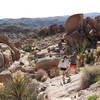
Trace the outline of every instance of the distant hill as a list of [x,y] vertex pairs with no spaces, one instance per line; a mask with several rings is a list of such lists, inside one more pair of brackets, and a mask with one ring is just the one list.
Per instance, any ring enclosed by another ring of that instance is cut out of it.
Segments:
[[42,18],[27,18],[13,19],[0,19],[0,24],[18,24],[28,26],[35,26],[33,27],[37,26],[41,26],[53,24],[64,24],[64,22],[68,16],[58,16],[54,17]]
[[100,13],[86,13],[85,16],[95,17],[96,16],[100,16]]
[[[68,15],[64,16],[59,16],[44,18],[26,18],[12,19],[7,18],[5,19],[0,19],[0,24],[18,24],[26,26],[33,26],[31,27],[41,26],[53,24],[64,24],[65,21],[68,17]],[[95,17],[96,16],[100,15],[100,13],[86,13],[85,16]]]

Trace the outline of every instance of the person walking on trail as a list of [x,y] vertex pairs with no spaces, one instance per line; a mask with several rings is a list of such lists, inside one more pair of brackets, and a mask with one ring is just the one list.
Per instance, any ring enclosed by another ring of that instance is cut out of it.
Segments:
[[75,69],[75,73],[77,74],[78,72],[77,61],[77,57],[76,52],[73,52],[73,54],[70,58],[70,63],[71,61],[70,67]]
[[70,76],[66,74],[69,74],[68,71],[70,67],[70,65],[69,58],[66,56],[64,56],[63,59],[61,59],[58,65],[58,67],[62,72],[62,76],[63,84],[65,84],[65,76],[67,75],[69,78],[67,82],[70,82]]

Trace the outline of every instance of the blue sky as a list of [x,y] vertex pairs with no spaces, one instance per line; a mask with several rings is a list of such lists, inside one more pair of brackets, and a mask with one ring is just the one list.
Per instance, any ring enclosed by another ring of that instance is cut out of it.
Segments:
[[58,16],[65,15],[69,15],[77,13],[81,13],[96,12],[100,12],[100,0],[0,0],[0,18],[13,18],[30,17],[30,18],[43,17]]

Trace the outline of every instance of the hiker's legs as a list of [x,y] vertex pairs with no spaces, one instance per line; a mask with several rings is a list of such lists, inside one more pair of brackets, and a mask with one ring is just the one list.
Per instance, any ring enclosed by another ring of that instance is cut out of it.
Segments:
[[66,77],[69,77],[69,72],[67,70],[65,74],[66,74]]
[[66,82],[70,82],[71,80],[70,76],[69,71],[66,71],[66,77],[68,77],[68,81]]
[[78,67],[76,67],[78,66],[74,67],[75,71],[75,73],[78,73]]
[[63,75],[62,78],[64,84],[65,82],[65,71],[63,71]]

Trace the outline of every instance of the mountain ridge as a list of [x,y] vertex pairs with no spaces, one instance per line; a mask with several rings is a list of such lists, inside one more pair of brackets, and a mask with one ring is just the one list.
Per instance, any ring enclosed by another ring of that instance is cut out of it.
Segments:
[[[57,16],[51,17],[37,18],[23,18],[25,17],[16,19],[8,18],[0,19],[0,24],[20,24],[26,26],[30,26],[34,27],[37,26],[41,26],[53,24],[64,24],[65,20],[69,17],[69,15],[66,15],[62,16]],[[95,13],[97,12],[93,13],[88,13],[84,14],[86,18],[87,16],[92,17],[99,16],[100,14],[100,13]]]

